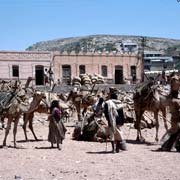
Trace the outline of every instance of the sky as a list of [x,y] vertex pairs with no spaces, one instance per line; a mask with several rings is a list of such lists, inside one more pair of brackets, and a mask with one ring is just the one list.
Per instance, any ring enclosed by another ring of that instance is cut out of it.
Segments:
[[69,37],[103,34],[120,35],[134,35],[169,38],[180,40],[180,4],[179,0],[0,0],[0,50],[6,50],[23,51],[30,46],[37,42]]

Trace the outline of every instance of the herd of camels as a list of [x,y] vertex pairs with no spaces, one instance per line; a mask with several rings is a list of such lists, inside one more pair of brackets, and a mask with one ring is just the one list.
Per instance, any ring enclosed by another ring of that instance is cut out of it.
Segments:
[[[18,123],[21,116],[22,116],[24,121],[23,128],[26,140],[28,140],[26,129],[27,124],[29,124],[29,127],[35,139],[38,140],[33,128],[33,119],[35,112],[44,113],[49,113],[50,103],[54,100],[60,100],[60,105],[64,111],[64,117],[71,111],[71,112],[75,110],[79,121],[83,121],[84,115],[97,100],[99,97],[103,97],[106,101],[109,97],[109,92],[102,91],[97,91],[95,92],[91,90],[89,91],[75,91],[74,88],[69,92],[65,93],[54,93],[53,91],[54,85],[49,92],[36,90],[35,88],[30,86],[32,78],[28,78],[26,84],[22,85],[20,81],[8,82],[2,81],[0,84],[0,115],[1,123],[6,123],[5,134],[2,146],[6,146],[6,142],[11,126],[12,122],[14,122],[13,137],[14,135],[14,147],[16,147],[16,136]],[[141,124],[143,113],[146,111],[150,111],[154,113],[155,124],[156,128],[156,133],[155,140],[158,141],[158,132],[159,126],[158,115],[160,110],[162,113],[165,128],[168,129],[167,120],[166,116],[168,107],[171,103],[171,98],[167,93],[166,95],[162,93],[162,89],[156,83],[156,82],[151,80],[136,86],[132,98],[133,103],[134,121],[134,126],[137,130],[137,140],[140,141],[144,140],[144,139],[141,133]]]

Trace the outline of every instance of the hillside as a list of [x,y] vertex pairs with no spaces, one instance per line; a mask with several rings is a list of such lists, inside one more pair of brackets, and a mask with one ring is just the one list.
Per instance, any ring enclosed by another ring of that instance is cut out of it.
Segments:
[[[28,51],[58,51],[62,52],[66,51],[69,52],[74,51],[77,53],[81,51],[81,52],[110,51],[120,51],[120,45],[122,41],[129,41],[137,43],[141,48],[142,41],[142,37],[141,36],[137,36],[115,35],[89,35],[91,36],[75,37],[65,38],[39,42],[36,43],[26,49]],[[180,51],[180,40],[163,38],[153,37],[146,37],[145,40],[145,50],[155,50],[164,52],[164,54],[171,55],[179,55]]]

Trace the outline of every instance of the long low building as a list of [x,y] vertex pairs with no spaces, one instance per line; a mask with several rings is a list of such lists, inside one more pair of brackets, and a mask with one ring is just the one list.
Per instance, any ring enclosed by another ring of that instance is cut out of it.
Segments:
[[55,81],[59,79],[62,83],[70,83],[72,78],[75,76],[79,76],[81,74],[98,74],[104,77],[104,78],[107,83],[120,84],[126,83],[132,81],[132,76],[134,75],[137,81],[140,81],[142,72],[142,65],[141,61],[137,55],[138,54],[132,53],[130,54],[126,53],[120,54],[122,53],[113,54],[115,53],[89,53],[83,54],[79,53],[78,55],[74,53],[69,54],[65,53],[62,54],[57,52],[53,55],[52,63],[54,68]]
[[77,54],[72,52],[71,54],[66,53],[52,52],[45,52],[23,51],[19,52],[13,51],[0,51],[0,78],[6,80],[19,79],[25,81],[29,76],[33,77],[35,85],[44,85],[44,77],[45,69],[49,69],[51,65],[55,82],[59,82],[63,83],[70,84],[73,77],[78,76],[81,74],[99,74],[104,77],[104,78],[107,83],[111,83],[120,84],[132,82],[132,78],[133,76],[138,83],[141,79],[142,71],[143,70],[141,58],[135,53],[99,53],[82,53]]

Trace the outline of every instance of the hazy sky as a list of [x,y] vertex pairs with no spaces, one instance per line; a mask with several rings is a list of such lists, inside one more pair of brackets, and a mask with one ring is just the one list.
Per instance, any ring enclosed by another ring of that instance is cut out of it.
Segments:
[[29,46],[37,42],[67,37],[102,34],[123,35],[137,35],[169,38],[180,39],[180,2],[177,0],[0,0],[0,50],[24,50]]

